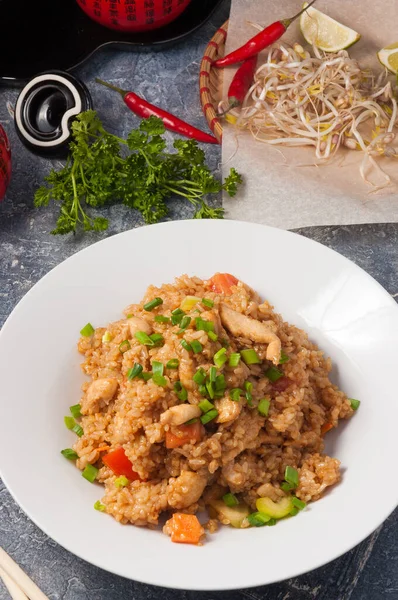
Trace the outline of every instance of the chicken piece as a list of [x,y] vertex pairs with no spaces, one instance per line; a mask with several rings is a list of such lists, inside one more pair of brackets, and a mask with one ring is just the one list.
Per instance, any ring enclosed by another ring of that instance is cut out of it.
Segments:
[[167,424],[176,426],[181,425],[194,418],[201,416],[202,412],[198,406],[187,404],[182,404],[170,408],[160,415],[160,421],[163,426]]
[[108,405],[114,396],[118,387],[118,380],[111,378],[100,378],[93,381],[89,386],[85,395],[81,401],[81,413],[85,415],[93,414],[97,413],[107,405]]
[[217,423],[225,423],[234,421],[240,414],[242,409],[242,405],[238,402],[232,401],[228,397],[224,397],[215,401],[215,405],[218,412],[218,416],[216,420]]
[[207,484],[207,477],[191,471],[183,471],[180,476],[175,479],[171,477],[167,490],[167,498],[169,506],[173,508],[180,509],[186,508],[199,500]]
[[149,335],[152,333],[152,328],[150,324],[145,320],[139,317],[132,317],[128,319],[128,323],[131,336],[132,337],[134,337],[135,333],[139,331],[142,331]]
[[268,344],[266,355],[267,360],[272,361],[275,365],[279,364],[281,353],[281,343],[279,337],[268,327],[262,322],[242,314],[232,309],[223,302],[220,306],[221,319],[224,326],[236,337],[242,336],[248,338],[254,342]]

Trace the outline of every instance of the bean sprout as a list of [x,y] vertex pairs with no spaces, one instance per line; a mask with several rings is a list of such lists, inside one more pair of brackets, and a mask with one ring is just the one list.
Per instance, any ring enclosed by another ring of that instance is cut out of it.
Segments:
[[[253,84],[247,94],[240,111],[232,111],[237,116],[236,127],[248,129],[256,140],[273,145],[300,146],[313,146],[316,158],[322,162],[330,160],[341,147],[363,152],[364,156],[360,166],[360,173],[364,181],[378,189],[390,185],[390,179],[377,162],[377,157],[398,158],[398,151],[392,145],[396,135],[393,131],[397,124],[398,110],[396,96],[386,70],[377,77],[368,69],[361,69],[357,61],[351,58],[345,50],[325,55],[313,47],[313,56],[298,44],[291,47],[277,43],[269,49],[265,62],[257,69]],[[383,183],[377,186],[370,178],[372,172],[377,172]]]

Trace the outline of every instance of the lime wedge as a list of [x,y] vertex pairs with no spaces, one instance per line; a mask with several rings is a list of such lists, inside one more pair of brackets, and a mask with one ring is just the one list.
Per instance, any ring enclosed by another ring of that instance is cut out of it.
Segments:
[[384,48],[377,53],[378,58],[382,65],[383,65],[393,73],[398,75],[398,42],[390,45]]
[[[300,19],[300,29],[305,39],[309,44],[313,45],[326,52],[336,52],[349,47],[355,43],[360,39],[360,34],[333,19],[316,9],[311,7],[303,13]],[[309,3],[304,3],[303,8],[307,7]]]

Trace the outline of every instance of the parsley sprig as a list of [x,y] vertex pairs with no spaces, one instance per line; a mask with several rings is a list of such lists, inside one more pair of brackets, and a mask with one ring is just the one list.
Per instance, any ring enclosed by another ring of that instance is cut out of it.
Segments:
[[126,140],[106,131],[95,111],[86,111],[78,116],[72,125],[73,140],[70,146],[70,155],[65,166],[59,171],[52,170],[45,179],[48,185],[40,187],[35,194],[34,202],[37,207],[46,206],[52,200],[60,203],[60,213],[53,234],[66,234],[81,229],[99,231],[107,229],[108,219],[101,217],[92,217],[87,210],[91,207],[98,207],[117,201],[139,211],[147,223],[155,223],[165,217],[168,211],[166,201],[173,196],[182,196],[195,206],[194,218],[223,218],[223,209],[210,207],[205,200],[205,196],[225,190],[230,196],[234,196],[242,179],[233,167],[223,183],[216,179],[205,163],[205,155],[194,140],[177,139],[173,145],[176,152],[170,153],[166,151],[166,142],[163,136],[165,129],[161,120],[155,117],[142,120],[138,128],[131,131]]

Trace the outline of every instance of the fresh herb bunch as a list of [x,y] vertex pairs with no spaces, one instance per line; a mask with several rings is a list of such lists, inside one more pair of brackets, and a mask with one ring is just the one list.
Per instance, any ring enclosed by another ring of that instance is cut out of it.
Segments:
[[[87,207],[98,207],[117,201],[141,212],[147,223],[156,223],[168,214],[166,200],[175,195],[184,197],[196,207],[194,218],[223,218],[223,208],[211,208],[203,198],[208,194],[217,193],[224,189],[231,196],[236,194],[238,184],[242,182],[240,175],[233,168],[223,184],[215,178],[205,163],[205,155],[194,140],[177,139],[174,143],[175,153],[166,152],[166,141],[162,136],[165,130],[162,120],[152,116],[142,121],[137,129],[131,131],[126,140],[116,136],[106,131],[95,111],[90,110],[79,115],[72,125],[73,141],[70,146],[70,155],[64,168],[58,171],[52,170],[46,178],[49,187],[43,186],[36,191],[34,201],[36,207],[45,206],[52,200],[61,203],[60,214],[52,234],[65,234],[76,231],[82,227],[84,231],[108,229],[108,220],[102,217],[92,218],[86,211]],[[122,152],[123,147],[129,150]]]

